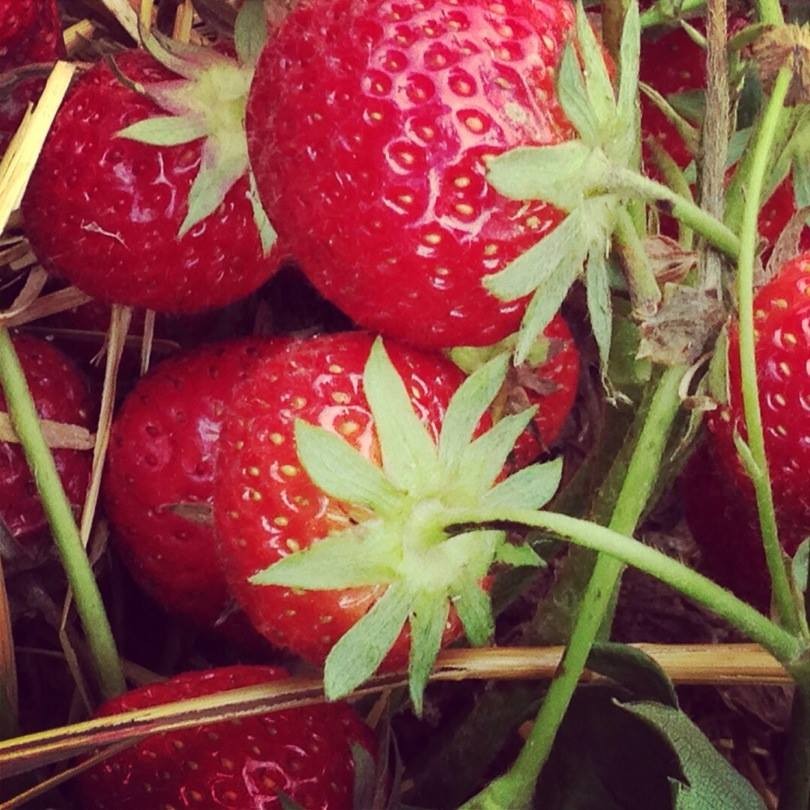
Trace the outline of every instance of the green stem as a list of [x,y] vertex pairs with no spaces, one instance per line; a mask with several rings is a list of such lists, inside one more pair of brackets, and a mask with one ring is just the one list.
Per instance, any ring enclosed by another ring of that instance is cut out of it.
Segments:
[[756,362],[754,315],[754,268],[758,234],[759,203],[778,121],[792,78],[792,71],[784,67],[778,75],[764,114],[756,142],[753,147],[753,159],[747,200],[744,208],[741,235],[741,247],[737,271],[737,289],[739,305],[739,346],[742,389],[747,438],[755,468],[749,470],[755,490],[765,555],[772,583],[773,596],[778,615],[784,626],[795,633],[799,631],[800,623],[779,541],[760,409]]
[[0,327],[0,380],[11,420],[33,474],[69,583],[73,591],[78,612],[93,656],[102,693],[107,698],[125,691],[125,683],[114,639],[95,578],[80,537],[71,507],[65,493],[50,450],[43,436],[38,416],[21,366],[7,329]]
[[617,191],[624,190],[639,194],[649,199],[667,202],[670,206],[672,215],[705,238],[708,242],[731,258],[738,259],[740,244],[737,235],[724,224],[706,212],[692,201],[683,197],[659,182],[627,169],[616,169],[607,185]]
[[755,5],[757,10],[757,14],[761,22],[773,25],[780,25],[784,24],[784,18],[779,0],[755,0]]
[[[645,28],[672,23],[673,17],[661,9],[658,3],[656,5],[641,13],[640,20],[642,28]],[[684,17],[693,12],[698,11],[705,6],[707,0],[684,0],[679,6],[679,17]]]
[[783,759],[781,785],[778,809],[783,810],[807,810],[810,791],[810,747],[807,742],[810,737],[810,683],[808,683],[808,673],[801,672],[793,674],[797,679],[797,685],[794,693],[787,745]]
[[630,215],[626,209],[620,208],[617,215],[614,237],[615,244],[622,261],[630,293],[634,316],[641,320],[645,320],[651,317],[657,312],[662,296],[660,289],[641,238]]
[[[599,555],[589,582],[557,676],[550,685],[531,732],[520,754],[508,773],[489,785],[464,808],[502,807],[521,808],[530,804],[536,782],[549,753],[584,668],[591,648],[612,608],[614,593],[623,569],[623,562],[619,557]],[[658,383],[626,472],[624,482],[613,511],[609,531],[632,534],[645,507],[655,482],[672,424],[681,403],[677,392],[685,369],[678,367],[666,371]],[[639,544],[625,538],[625,543]],[[596,524],[583,523],[596,529]],[[470,522],[480,522],[479,517]]]

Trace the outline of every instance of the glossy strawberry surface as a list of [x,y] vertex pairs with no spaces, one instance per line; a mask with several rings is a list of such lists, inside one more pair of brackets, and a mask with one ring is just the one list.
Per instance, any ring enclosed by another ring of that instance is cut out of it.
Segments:
[[424,347],[492,344],[517,328],[526,302],[501,303],[482,288],[482,278],[503,268],[552,229],[562,217],[558,211],[542,203],[523,204],[501,198],[485,180],[485,159],[521,144],[554,144],[574,135],[555,97],[555,71],[573,20],[573,5],[566,0],[415,0],[322,0],[296,8],[264,51],[255,76],[248,108],[249,147],[261,195],[269,216],[319,291],[361,325]]
[[117,546],[137,582],[166,609],[205,626],[211,626],[226,613],[229,602],[225,581],[217,559],[210,513],[217,446],[226,408],[235,386],[245,378],[266,344],[258,340],[246,340],[209,346],[165,361],[139,382],[123,404],[113,428],[104,483],[105,505]]
[[[340,333],[297,342],[275,355],[263,358],[247,380],[237,388],[222,434],[215,487],[215,517],[221,558],[230,589],[258,631],[272,641],[314,662],[322,662],[335,642],[369,610],[384,591],[384,585],[334,591],[302,590],[251,584],[249,578],[295,550],[304,549],[330,533],[369,516],[345,507],[316,488],[298,460],[293,430],[296,418],[335,432],[377,464],[379,449],[370,410],[362,389],[362,374],[372,346],[372,337],[363,333]],[[413,408],[436,437],[449,399],[465,377],[447,360],[387,341],[386,347],[412,398]],[[409,645],[405,633],[398,639],[388,660],[391,665],[404,663]],[[447,635],[459,633],[456,620]]]
[[[177,236],[187,212],[189,191],[202,157],[201,142],[159,148],[116,136],[120,130],[140,120],[165,114],[155,103],[122,83],[105,63],[98,64],[76,81],[51,130],[24,201],[26,230],[38,259],[48,268],[103,302],[127,304],[167,312],[193,312],[224,305],[251,293],[277,269],[277,256],[264,256],[248,195],[248,180],[242,176],[225,196],[219,207],[182,237]],[[143,51],[130,51],[115,57],[120,70],[132,81],[152,83],[176,78]]]
[[[373,754],[376,745],[372,733],[353,710],[342,703],[292,709],[154,735],[81,775],[78,784],[82,810],[161,810],[191,808],[202,810],[282,810],[279,790],[305,810],[352,810],[354,770],[351,745],[361,745]],[[105,704],[98,714],[107,716],[285,678],[285,670],[269,667],[232,666],[220,669],[183,674],[161,683],[137,689]]]
[[[784,265],[776,277],[760,289],[755,299],[756,358],[761,413],[775,505],[779,522],[795,523],[810,533],[810,491],[807,486],[807,470],[810,465],[810,327],[810,253],[805,253]],[[752,488],[737,457],[733,441],[734,431],[746,436],[742,402],[738,332],[734,325],[729,336],[729,403],[711,414],[708,421],[715,451],[722,467],[742,491],[753,497]],[[791,553],[796,549],[790,545],[786,550]]]
[[[28,336],[18,336],[13,340],[40,418],[91,429],[92,409],[89,392],[86,382],[69,358],[48,343]],[[33,477],[29,470],[21,445],[14,443],[0,442],[0,517],[13,538],[24,542],[42,535],[47,525]],[[83,503],[89,480],[92,457],[91,452],[68,449],[54,449],[53,457],[68,498],[77,511]],[[5,399],[0,391],[0,410],[6,411]]]

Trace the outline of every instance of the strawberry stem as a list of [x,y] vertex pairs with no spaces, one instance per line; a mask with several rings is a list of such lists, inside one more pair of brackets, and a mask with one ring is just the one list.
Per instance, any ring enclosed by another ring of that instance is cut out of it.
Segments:
[[[599,555],[584,595],[557,678],[551,683],[526,744],[509,772],[493,782],[463,808],[467,810],[498,806],[521,808],[529,805],[537,779],[547,758],[585,666],[589,652],[612,608],[613,595],[628,557],[610,550],[614,556]],[[685,370],[681,367],[675,367],[665,372],[658,383],[632,456],[608,529],[583,521],[575,521],[586,529],[575,537],[559,527],[571,519],[556,515],[551,518],[556,528],[541,525],[602,553],[606,548],[591,543],[608,532],[613,538],[632,534],[645,508],[655,482],[670,430],[680,405],[679,386]],[[529,525],[526,521],[544,520],[549,513],[538,513],[539,519],[528,513],[517,518],[514,514],[500,518]],[[634,546],[659,554],[626,537],[621,537],[622,550],[629,553]],[[491,805],[486,802],[497,796],[502,805]]]
[[754,315],[754,268],[758,237],[759,205],[776,130],[792,78],[791,68],[783,68],[779,73],[763,116],[756,141],[753,147],[753,160],[741,230],[741,247],[737,270],[737,287],[739,306],[739,342],[742,390],[747,439],[754,465],[748,469],[755,490],[764,549],[772,584],[773,597],[778,616],[785,627],[797,633],[801,626],[779,540],[760,409],[756,362]]
[[26,379],[7,329],[0,327],[0,380],[6,401],[9,415],[33,475],[70,585],[73,590],[77,608],[92,654],[101,691],[105,698],[112,697],[125,691],[125,682],[114,638],[93,571],[84,548],[70,504],[66,496],[50,450],[43,436],[39,419]]
[[[640,14],[640,18],[641,28],[647,28],[667,24],[673,22],[673,16],[664,9],[661,3],[658,3]],[[699,10],[705,6],[707,0],[683,0],[678,4],[679,17],[686,17],[691,13]]]

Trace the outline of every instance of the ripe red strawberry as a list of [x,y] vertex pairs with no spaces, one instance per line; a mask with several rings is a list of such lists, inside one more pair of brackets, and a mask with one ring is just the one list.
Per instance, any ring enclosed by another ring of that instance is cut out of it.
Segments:
[[[90,428],[91,424],[91,404],[87,384],[69,358],[48,343],[26,336],[18,336],[13,340],[40,418]],[[0,518],[12,537],[26,543],[42,535],[47,525],[33,478],[20,444],[0,442]],[[69,501],[78,509],[83,503],[89,481],[92,454],[87,450],[55,449],[52,453]],[[6,410],[5,400],[0,392],[0,409]]]
[[65,48],[59,14],[55,0],[0,0],[0,73],[7,74],[3,77],[5,86],[0,93],[0,150],[5,150],[6,145],[20,124],[28,104],[37,100],[44,86],[44,78],[12,76],[9,71],[40,63],[50,63],[65,56]]
[[23,206],[27,233],[37,256],[46,267],[100,300],[172,312],[192,312],[225,305],[252,292],[277,269],[277,257],[266,254],[272,235],[250,189],[242,111],[251,71],[215,50],[173,46],[181,51],[169,56],[154,45],[152,51],[184,73],[182,79],[143,51],[130,51],[116,56],[118,67],[128,79],[145,85],[156,101],[124,84],[105,63],[100,63],[78,79],[58,115],[34,173]]
[[[364,333],[339,333],[294,343],[275,355],[265,355],[250,377],[236,390],[222,435],[215,487],[215,514],[222,564],[232,593],[262,636],[316,663],[322,663],[335,643],[378,600],[383,589],[378,586],[344,590],[308,591],[251,584],[248,578],[295,550],[303,549],[337,529],[345,528],[370,516],[349,508],[320,491],[300,465],[294,435],[294,419],[302,419],[337,433],[379,465],[380,450],[368,404],[360,383],[373,339]],[[436,436],[447,404],[464,377],[461,371],[445,359],[388,343],[393,364],[403,377],[421,418]],[[409,639],[402,633],[393,651],[392,665],[406,661]],[[456,621],[451,634],[457,635],[460,628]]]
[[567,0],[477,0],[463,4],[446,0],[398,3],[387,0],[322,0],[302,5],[292,12],[262,54],[251,91],[248,109],[249,149],[262,200],[270,217],[319,291],[361,325],[424,347],[492,344],[517,329],[526,302],[503,303],[482,288],[482,277],[500,271],[559,223],[562,213],[546,204],[510,201],[496,193],[485,180],[485,159],[522,144],[550,145],[574,136],[555,96],[555,70],[574,19],[574,6]]
[[[761,411],[774,500],[780,526],[797,526],[807,532],[810,528],[810,501],[805,472],[810,464],[810,393],[807,374],[810,358],[810,253],[805,253],[783,266],[777,276],[760,289],[755,299],[756,355]],[[738,333],[734,325],[729,334],[728,358],[730,399],[728,404],[711,413],[708,422],[715,453],[723,470],[749,498],[753,498],[753,490],[737,456],[733,441],[734,430],[746,437],[741,394]],[[787,530],[782,540],[788,553],[795,551],[796,535]]]
[[210,515],[216,451],[225,409],[234,387],[245,378],[261,351],[271,344],[256,340],[243,340],[204,348],[166,360],[137,384],[122,406],[113,427],[104,485],[106,510],[120,552],[137,582],[164,608],[204,627],[213,625],[226,614],[230,602],[223,575],[217,559]]
[[[375,744],[372,732],[345,703],[297,708],[154,735],[82,774],[78,784],[82,810],[146,810],[176,808],[259,810],[282,810],[279,791],[306,810],[352,810],[354,769],[352,746],[361,746],[374,756]],[[106,703],[98,714],[107,716],[281,679],[287,674],[279,668],[236,666],[207,671],[187,673],[161,683],[140,688]]]

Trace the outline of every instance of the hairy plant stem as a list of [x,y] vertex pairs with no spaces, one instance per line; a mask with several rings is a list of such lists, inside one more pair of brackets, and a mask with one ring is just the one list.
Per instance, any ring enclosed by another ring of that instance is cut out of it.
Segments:
[[125,691],[125,683],[116,646],[97,583],[81,540],[72,509],[66,496],[50,450],[43,436],[37,412],[21,366],[7,329],[0,327],[0,380],[6,401],[9,415],[31,470],[70,585],[73,590],[77,608],[91,651],[101,692],[106,697],[112,697]]
[[731,258],[736,260],[739,254],[740,244],[737,235],[723,223],[702,209],[692,201],[676,193],[661,183],[628,169],[617,169],[612,172],[608,185],[617,191],[624,190],[641,195],[646,198],[665,202],[670,205],[672,215],[703,237],[709,243]]
[[759,202],[778,121],[792,78],[791,69],[783,68],[779,73],[763,116],[757,139],[753,147],[753,160],[747,200],[743,214],[741,237],[741,248],[737,271],[737,289],[739,309],[739,351],[741,370],[741,379],[747,440],[753,464],[747,465],[755,490],[764,549],[772,584],[773,600],[780,620],[785,627],[797,633],[801,626],[779,540],[760,409],[756,361],[754,315],[754,267],[758,236]]
[[[640,21],[642,28],[646,28],[671,23],[674,17],[664,11],[657,4],[641,13],[640,17]],[[705,6],[707,0],[682,0],[679,6],[679,16],[685,16],[693,12],[698,11]]]
[[[591,648],[612,608],[614,592],[620,579],[625,561],[619,555],[609,556],[602,554],[597,559],[580,607],[558,674],[549,687],[530,734],[519,756],[507,774],[495,780],[464,806],[465,810],[485,808],[520,808],[529,807],[537,780],[544,765],[583,671]],[[655,482],[670,431],[680,404],[678,390],[684,371],[681,366],[665,371],[658,383],[632,456],[607,531],[617,536],[632,534],[645,507]],[[527,514],[519,517],[511,515],[502,518],[529,525],[522,518],[534,519]],[[597,524],[579,521],[583,526],[598,529]],[[486,522],[480,517],[474,517],[471,522]],[[632,545],[641,545],[630,539],[623,539]],[[591,545],[597,551],[604,550]]]

